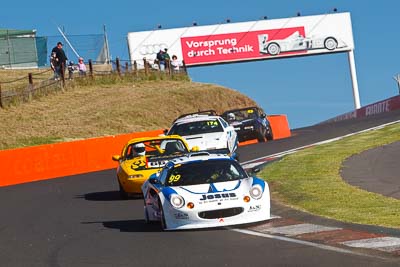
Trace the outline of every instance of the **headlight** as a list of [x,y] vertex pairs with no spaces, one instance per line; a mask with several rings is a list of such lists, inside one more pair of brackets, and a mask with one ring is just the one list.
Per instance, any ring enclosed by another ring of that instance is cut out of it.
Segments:
[[250,195],[253,199],[257,199],[256,200],[261,198],[263,193],[262,190],[261,186],[259,185],[254,185],[250,190]]
[[183,207],[185,202],[182,196],[176,194],[172,194],[170,197],[170,202],[172,206],[176,208],[180,208]]
[[143,178],[143,175],[141,174],[137,174],[135,175],[129,175],[127,179],[132,179]]

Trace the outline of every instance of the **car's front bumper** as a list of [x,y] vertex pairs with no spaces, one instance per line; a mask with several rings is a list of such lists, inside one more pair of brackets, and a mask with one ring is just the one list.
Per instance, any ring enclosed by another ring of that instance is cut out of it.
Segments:
[[240,213],[233,216],[217,218],[208,219],[200,218],[199,213],[205,210],[196,209],[190,210],[186,209],[178,210],[171,207],[169,208],[164,208],[164,214],[167,226],[167,230],[177,230],[192,229],[205,228],[222,227],[243,224],[259,222],[271,219],[269,197],[267,201],[266,199],[260,200],[253,200],[240,206],[236,205],[225,207],[225,209],[234,208],[243,208],[243,212]]

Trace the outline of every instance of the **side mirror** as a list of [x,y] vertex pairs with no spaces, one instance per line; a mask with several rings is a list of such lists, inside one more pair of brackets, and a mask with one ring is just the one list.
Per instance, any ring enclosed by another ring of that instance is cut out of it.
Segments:
[[160,184],[160,182],[157,178],[151,177],[150,179],[149,177],[149,182],[152,184]]
[[192,147],[190,151],[192,152],[196,152],[200,151],[200,148],[197,146],[193,146],[195,147]]
[[257,173],[261,171],[261,169],[257,167],[252,168],[249,172],[249,175],[252,176]]
[[121,158],[121,156],[119,155],[113,155],[112,158],[113,161],[119,161]]
[[169,129],[164,129],[163,131],[164,135],[167,135]]

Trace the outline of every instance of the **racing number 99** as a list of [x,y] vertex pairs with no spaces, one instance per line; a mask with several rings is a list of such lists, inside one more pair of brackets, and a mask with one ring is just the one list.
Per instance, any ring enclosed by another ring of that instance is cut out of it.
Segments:
[[181,176],[182,175],[178,174],[176,175],[171,175],[169,178],[168,182],[171,183],[178,182],[180,180]]

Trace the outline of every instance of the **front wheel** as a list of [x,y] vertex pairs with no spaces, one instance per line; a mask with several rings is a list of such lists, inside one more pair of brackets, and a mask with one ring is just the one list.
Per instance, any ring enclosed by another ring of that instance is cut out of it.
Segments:
[[335,38],[331,37],[329,37],[325,39],[324,44],[325,48],[329,50],[333,50],[337,48],[338,44],[338,43]]
[[145,223],[148,224],[150,223],[150,221],[147,208],[146,206],[146,202],[144,199],[144,209]]
[[258,142],[266,142],[266,129],[261,127],[262,128],[258,130],[257,133],[257,138]]
[[167,229],[166,220],[165,222],[165,217],[162,206],[160,199],[159,201],[159,206],[160,218],[160,222],[161,230],[165,231]]
[[274,136],[273,138],[273,132],[271,126],[268,126],[268,128],[266,132],[266,139],[269,141],[273,140]]
[[270,43],[267,47],[267,52],[272,55],[278,55],[280,52],[280,46],[276,43]]

